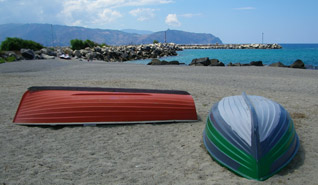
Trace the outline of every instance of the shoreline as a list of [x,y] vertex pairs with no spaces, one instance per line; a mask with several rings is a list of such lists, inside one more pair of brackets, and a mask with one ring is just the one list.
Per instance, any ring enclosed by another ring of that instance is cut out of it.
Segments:
[[[153,59],[159,59],[166,63],[165,60],[169,62],[189,65],[192,61],[202,57],[209,57],[212,59],[218,59],[226,65],[233,66],[248,66],[256,62],[261,62],[265,65],[276,65],[280,67],[287,67],[289,66],[298,59],[304,61],[304,65],[300,68],[314,69],[318,69],[315,62],[314,63],[316,54],[312,52],[306,55],[306,48],[297,55],[291,53],[294,48],[285,47],[288,48],[283,50],[277,49],[242,49],[242,51],[237,51],[241,49],[206,49],[198,48],[198,53],[193,50],[183,49],[176,44],[158,44],[128,46],[104,47],[87,48],[79,50],[72,50],[71,48],[67,47],[44,48],[38,51],[34,51],[25,49],[21,49],[21,51],[14,51],[0,52],[0,63],[24,59],[54,59],[54,58],[66,56],[66,59],[73,58],[85,60],[102,60],[106,62],[127,62],[131,63],[138,62],[146,64],[143,60],[148,62]],[[216,44],[214,45],[205,45],[208,46],[219,47],[238,46],[245,45],[249,47],[259,47],[259,44],[232,44],[220,45]],[[190,45],[188,46],[202,47],[206,47],[201,45]],[[269,54],[264,57],[264,52]],[[266,47],[265,43],[262,47]],[[276,44],[268,44],[272,46]],[[238,54],[238,58],[234,57]],[[196,56],[199,58],[194,58]]]

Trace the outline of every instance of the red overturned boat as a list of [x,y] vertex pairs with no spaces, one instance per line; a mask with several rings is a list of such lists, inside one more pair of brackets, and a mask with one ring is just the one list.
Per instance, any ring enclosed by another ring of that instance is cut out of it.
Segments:
[[187,91],[167,90],[133,89],[86,87],[60,87],[43,86],[39,87],[31,87],[24,93],[14,119],[13,123],[24,125],[82,125],[139,123],[181,122],[196,121],[197,117],[195,106],[192,96]]

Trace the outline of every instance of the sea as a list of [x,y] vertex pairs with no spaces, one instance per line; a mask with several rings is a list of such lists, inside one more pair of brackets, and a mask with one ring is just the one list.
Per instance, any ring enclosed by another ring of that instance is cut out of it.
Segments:
[[[302,60],[306,66],[310,66],[314,68],[318,68],[318,44],[280,44],[282,47],[282,49],[186,49],[182,51],[178,51],[178,56],[173,56],[160,58],[160,60],[172,61],[175,60],[186,64],[190,64],[193,59],[197,58],[208,57],[211,59],[217,59],[222,62],[226,65],[230,63],[237,63],[246,64],[252,61],[262,61],[264,65],[268,65],[276,62],[280,62],[286,65],[290,65],[298,59]],[[130,63],[146,64],[150,62],[151,58],[146,60],[142,60],[130,61]]]

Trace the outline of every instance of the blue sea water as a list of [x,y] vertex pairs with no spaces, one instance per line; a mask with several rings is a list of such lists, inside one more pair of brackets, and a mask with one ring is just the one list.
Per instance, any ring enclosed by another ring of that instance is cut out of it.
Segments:
[[[231,62],[234,63],[242,63],[240,64],[249,63],[252,61],[262,61],[264,65],[268,65],[277,62],[281,62],[286,65],[290,65],[291,64],[298,59],[302,60],[306,65],[318,66],[318,44],[279,44],[284,48],[280,49],[205,49],[189,49],[182,51],[178,51],[178,56],[166,57],[159,59],[169,61],[175,60],[187,64],[191,63],[192,59],[205,57],[209,57],[211,59],[217,59],[224,63],[225,65]],[[139,60],[137,61],[131,61],[134,63],[147,64],[151,60]]]

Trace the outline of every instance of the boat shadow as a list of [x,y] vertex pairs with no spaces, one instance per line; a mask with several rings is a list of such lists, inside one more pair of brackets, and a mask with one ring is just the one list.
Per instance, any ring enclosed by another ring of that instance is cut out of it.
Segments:
[[25,125],[28,127],[36,127],[45,129],[58,130],[65,128],[85,127],[95,127],[104,128],[123,127],[129,127],[137,125],[158,125],[177,124],[189,124],[196,123],[202,121],[201,117],[198,114],[197,119],[198,120],[190,121],[174,121],[168,122],[170,121],[164,122],[142,122],[124,123],[114,123],[110,124],[108,123],[102,124],[104,123],[92,124],[85,124],[67,125],[53,125],[55,124],[49,125]]

